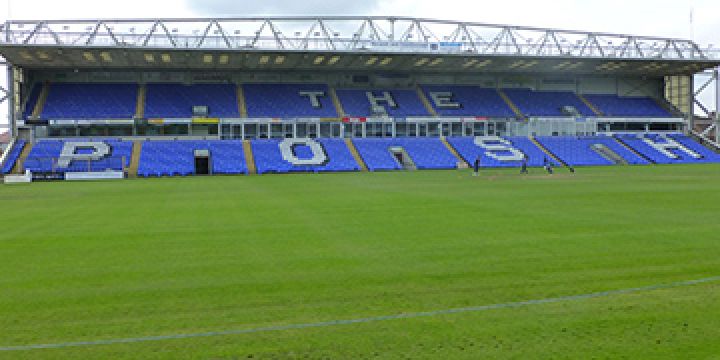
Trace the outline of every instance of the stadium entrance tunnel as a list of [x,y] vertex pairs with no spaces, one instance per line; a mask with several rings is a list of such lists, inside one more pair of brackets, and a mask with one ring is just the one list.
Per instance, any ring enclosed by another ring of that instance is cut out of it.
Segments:
[[591,149],[604,158],[610,161],[616,165],[627,165],[628,163],[624,158],[608,147],[603,144],[596,143],[591,145]]
[[388,149],[397,163],[401,166],[402,169],[409,170],[415,170],[418,168],[415,164],[412,159],[404,148],[397,146],[395,146]]
[[195,175],[210,175],[211,173],[210,158],[210,154],[209,150],[195,150],[194,153]]

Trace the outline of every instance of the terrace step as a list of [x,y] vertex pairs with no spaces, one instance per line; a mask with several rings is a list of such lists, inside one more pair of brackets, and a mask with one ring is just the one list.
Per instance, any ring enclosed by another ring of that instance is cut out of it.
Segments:
[[499,95],[512,110],[518,118],[525,118],[525,116],[522,112],[507,95],[502,89],[497,89],[497,92]]
[[342,103],[341,103],[334,87],[330,86],[329,89],[329,94],[335,107],[339,117],[345,117],[346,115],[343,108]]
[[529,139],[540,149],[547,155],[549,156],[558,163],[567,168],[571,167],[565,162],[548,149],[533,136],[530,136]]
[[581,94],[577,94],[578,98],[587,106],[592,110],[595,115],[599,116],[603,116],[602,112],[593,104]]
[[24,172],[24,164],[30,153],[32,149],[32,145],[30,142],[26,142],[11,172],[11,174],[23,174]]
[[353,157],[362,170],[360,171],[368,171],[367,165],[365,163],[356,148],[354,144],[350,138],[345,138],[347,139],[344,139],[347,146]]
[[465,167],[470,167],[470,164],[468,164],[454,147],[449,143],[445,137],[441,137],[440,139],[447,148],[458,160],[458,162],[464,164]]
[[424,92],[419,85],[416,85],[416,90],[419,98],[430,115],[437,117],[438,115],[437,111],[435,110],[426,96]]
[[128,170],[128,177],[133,178],[137,177],[140,159],[140,155],[141,155],[143,143],[142,141],[133,141],[133,147],[130,164]]
[[656,162],[639,152],[631,146],[629,145],[620,138],[615,136],[612,137],[620,144],[633,153],[647,161],[651,164],[656,164]]
[[144,118],[145,106],[145,101],[147,89],[145,85],[146,84],[140,84],[138,88],[137,99],[136,106],[135,117],[140,119]]
[[42,88],[37,101],[31,115],[34,118],[39,118],[44,108],[50,89],[50,83],[45,81]]
[[237,97],[238,107],[240,115],[243,119],[248,117],[247,106],[245,99],[244,91],[242,85],[238,83],[237,88]]
[[245,157],[248,170],[248,174],[257,174],[257,170],[254,158],[252,149],[251,142],[250,140],[244,140],[243,143],[243,147],[244,157]]

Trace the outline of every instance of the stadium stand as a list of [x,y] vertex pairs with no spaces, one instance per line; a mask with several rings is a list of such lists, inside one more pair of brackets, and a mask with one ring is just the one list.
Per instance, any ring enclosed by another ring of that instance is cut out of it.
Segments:
[[[496,89],[484,88],[473,86],[431,85],[422,85],[421,88],[435,111],[441,116],[471,116],[494,117],[514,117],[515,115],[513,111],[501,97],[498,93]],[[447,103],[453,103],[459,106],[447,105]],[[441,99],[437,98],[439,93]],[[448,101],[442,101],[443,98]]]
[[574,93],[561,91],[534,91],[530,89],[502,89],[505,93],[520,110],[525,116],[569,116],[563,111],[563,107],[570,106],[574,108],[581,116],[594,116],[594,112]]
[[403,169],[402,165],[389,149],[396,147],[402,148],[412,160],[414,166],[418,169],[453,169],[457,167],[458,160],[445,146],[439,138],[354,138],[352,141],[361,157],[370,171],[387,170],[394,170]]
[[338,116],[327,85],[323,84],[242,84],[247,109],[248,117],[260,117],[282,118],[305,117],[333,118]]
[[[108,170],[113,170],[120,171],[129,165],[132,151],[132,142],[116,140],[105,140],[100,140],[110,146],[110,152],[106,157],[92,161],[73,161],[66,167],[60,167],[56,165],[66,141],[58,140],[41,140],[35,143],[24,164],[25,169],[35,172],[78,172],[93,171],[98,172]],[[90,149],[81,149],[77,150],[77,154],[87,153]],[[88,142],[92,139],[77,139],[72,142]]]
[[[308,172],[330,172],[359,171],[360,168],[347,147],[343,139],[318,139],[310,141],[316,141],[320,144],[325,155],[324,159],[321,163],[316,165],[304,164],[295,164],[285,159],[280,146],[281,142],[291,140],[269,139],[260,139],[251,141],[256,166],[258,174],[273,173]],[[292,151],[297,158],[301,160],[308,160],[313,158],[313,151],[308,145],[298,144],[292,147]]]
[[[52,83],[40,117],[44,119],[128,119],[134,116],[138,84],[71,83]],[[26,106],[26,111],[33,112],[30,108]]]
[[399,90],[377,89],[366,90],[348,89],[338,89],[336,92],[346,115],[353,117],[366,117],[373,116],[373,104],[369,98],[374,98],[377,105],[386,111],[387,115],[393,117],[424,116],[430,115],[415,90]]
[[185,176],[195,174],[195,163],[194,150],[208,150],[211,157],[212,174],[244,174],[248,173],[243,151],[243,143],[239,140],[179,140],[177,141],[146,141],[143,145],[138,170],[138,176],[148,177],[155,176]]
[[622,97],[615,95],[608,95],[588,94],[583,96],[594,105],[605,116],[651,117],[669,117],[673,115],[659,105],[654,99],[647,97]]
[[645,157],[658,164],[693,163],[720,162],[720,156],[712,152],[708,149],[695,147],[701,145],[683,135],[669,136],[651,133],[642,135],[632,134],[619,134],[615,135],[618,139],[626,144]]
[[481,158],[481,167],[519,167],[521,164],[521,159],[510,159],[514,153],[509,149],[515,149],[528,156],[528,166],[543,166],[543,159],[545,158],[554,163],[551,158],[527,138],[523,137],[506,137],[502,138],[492,137],[485,137],[483,142],[478,141],[472,137],[448,137],[447,140],[458,152],[467,163],[472,164],[479,155]]
[[220,117],[236,118],[240,117],[237,99],[236,86],[232,84],[199,84],[189,85],[165,83],[161,84],[148,84],[145,102],[145,117],[150,118],[189,118],[193,116],[192,106],[208,106],[208,117]]
[[[649,162],[624,147],[611,137],[601,136],[577,137],[546,137],[536,137],[541,144],[567,164],[571,166],[585,166],[616,165],[616,163],[609,154],[618,156],[628,164],[649,164]],[[599,145],[602,146],[607,153],[602,152],[594,149]]]
[[12,170],[20,155],[23,149],[26,144],[26,141],[21,139],[17,139],[12,149],[7,150],[9,151],[6,158],[4,163],[2,165],[2,174],[9,174]]

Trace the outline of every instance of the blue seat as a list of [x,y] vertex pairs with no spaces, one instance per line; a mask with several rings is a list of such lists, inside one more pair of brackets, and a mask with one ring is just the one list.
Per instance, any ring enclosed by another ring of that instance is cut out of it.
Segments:
[[173,83],[161,83],[159,84],[148,84],[145,103],[145,118],[189,118],[193,116],[192,106],[208,106],[209,117],[228,118],[240,118],[236,89],[236,84],[198,84],[188,85]]
[[[134,116],[136,108],[138,85],[115,83],[111,84],[93,83],[50,83],[49,92],[40,117],[44,119],[129,119]],[[25,110],[32,112],[29,103]]]
[[243,150],[243,143],[239,140],[178,140],[176,141],[145,141],[142,148],[138,170],[138,175],[143,177],[156,176],[187,176],[195,173],[195,163],[194,150],[208,150],[211,157],[211,169],[213,174],[244,174],[248,172]]
[[[701,145],[684,135],[665,135],[651,133],[642,135],[630,134],[619,134],[615,136],[620,139],[639,153],[656,163],[661,164],[694,163],[720,162],[720,156]],[[667,150],[676,157],[670,157],[659,151],[649,144],[645,142],[645,138],[658,144],[667,143],[669,138],[687,149],[696,153],[702,157],[696,158],[681,149],[673,149]]]
[[629,164],[650,164],[648,162],[623,146],[611,137],[603,136],[573,137],[571,136],[560,136],[556,137],[537,137],[537,140],[550,151],[567,164],[573,166],[587,166],[614,165],[614,162],[604,157],[593,149],[593,145],[603,145],[624,159]]
[[[427,98],[437,113],[442,116],[470,116],[493,117],[515,117],[514,112],[500,96],[496,89],[484,88],[473,86],[439,85],[423,85],[421,87]],[[437,106],[431,96],[431,92],[444,92],[451,93],[453,102],[460,104],[460,108],[450,109]]]
[[343,107],[344,112],[349,116],[354,117],[367,117],[372,115],[372,106],[367,96],[367,92],[371,92],[375,96],[382,96],[383,92],[388,92],[398,106],[394,108],[384,103],[380,103],[386,110],[389,116],[394,117],[429,116],[429,113],[418,96],[417,92],[413,90],[368,89],[359,90],[357,89],[345,89],[335,91]]
[[563,113],[562,108],[566,106],[573,106],[582,116],[594,116],[594,113],[575,93],[566,91],[534,91],[530,89],[505,89],[503,90],[524,115],[529,116],[568,116]]
[[[271,173],[312,172],[333,172],[356,171],[361,170],[345,143],[343,139],[328,138],[326,139],[315,139],[320,143],[326,154],[328,159],[327,163],[320,165],[295,165],[283,159],[280,147],[281,139],[259,139],[251,141],[252,150],[258,174]],[[295,155],[300,159],[308,159],[312,158],[312,150],[306,146],[296,146],[294,149]]]
[[[448,137],[447,140],[467,163],[473,164],[476,158],[480,157],[482,167],[519,167],[523,163],[520,161],[501,161],[489,155],[487,148],[476,145],[473,137]],[[512,148],[516,149],[528,156],[528,165],[534,167],[543,165],[543,159],[546,158],[554,164],[556,163],[530,140],[525,137],[504,137],[502,138],[510,142]],[[509,155],[509,152],[495,152],[499,155]]]
[[[330,96],[328,86],[324,84],[242,84],[248,115],[250,117],[290,118],[303,117],[333,118],[338,117],[337,112]],[[313,107],[309,97],[300,95],[301,92],[321,92],[325,95],[317,97],[320,107]]]
[[605,116],[649,117],[670,117],[673,116],[653,99],[649,97],[621,97],[616,95],[596,94],[583,95],[589,101]]
[[12,149],[8,149],[9,152],[6,158],[5,162],[2,166],[2,174],[7,174],[11,172],[21,153],[23,148],[26,144],[26,141],[21,139],[17,139]]
[[[112,140],[101,140],[110,146],[110,154],[106,157],[102,159],[94,161],[72,161],[67,168],[56,167],[57,159],[59,158],[65,142],[61,140],[39,140],[32,148],[25,162],[25,168],[34,172],[81,172],[92,171],[96,172],[108,170],[113,170],[120,171],[129,166],[131,160],[133,143],[128,141]],[[89,139],[77,139],[72,142],[77,142],[90,141]],[[86,150],[80,150],[80,154]]]
[[402,168],[389,149],[392,147],[402,147],[407,153],[418,169],[453,169],[457,167],[458,160],[447,148],[439,138],[417,138],[407,137],[405,138],[356,138],[352,140],[358,152],[370,171],[391,170],[397,170]]

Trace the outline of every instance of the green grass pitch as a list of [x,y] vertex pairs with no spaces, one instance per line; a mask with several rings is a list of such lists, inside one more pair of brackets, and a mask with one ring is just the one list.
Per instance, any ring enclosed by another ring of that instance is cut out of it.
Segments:
[[[227,331],[449,309],[566,296],[720,276],[720,165],[583,168],[573,175],[563,170],[551,177],[534,168],[531,176],[520,176],[516,170],[488,170],[475,179],[468,171],[450,171],[202,177],[78,183],[45,183],[0,187],[3,215],[0,236],[0,347]],[[605,358],[717,358],[720,353],[720,281],[702,284],[503,309],[310,328],[120,344],[0,352],[0,359],[370,359]]]

